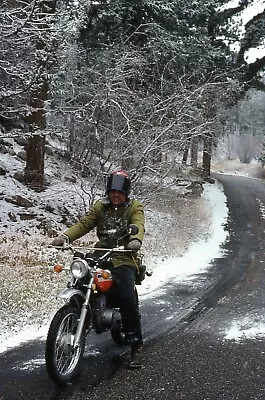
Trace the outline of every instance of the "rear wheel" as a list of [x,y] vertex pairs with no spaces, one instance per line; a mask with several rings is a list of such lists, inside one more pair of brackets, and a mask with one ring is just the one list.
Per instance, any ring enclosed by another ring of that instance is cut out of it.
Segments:
[[124,332],[122,328],[122,324],[120,323],[118,324],[116,324],[113,328],[112,326],[110,333],[111,331],[111,336],[114,342],[119,346],[120,346],[124,345],[125,341],[125,336]]
[[[114,342],[119,346],[125,345],[125,335],[122,324],[121,320],[111,328],[111,336]],[[136,287],[134,287],[136,300],[139,307],[139,300],[138,293]]]
[[79,373],[83,356],[85,344],[85,332],[82,333],[79,347],[74,345],[74,336],[76,332],[80,313],[79,309],[71,306],[67,306],[60,309],[55,315],[51,323],[47,337],[45,357],[47,370],[49,375],[54,382],[62,384],[70,381]]

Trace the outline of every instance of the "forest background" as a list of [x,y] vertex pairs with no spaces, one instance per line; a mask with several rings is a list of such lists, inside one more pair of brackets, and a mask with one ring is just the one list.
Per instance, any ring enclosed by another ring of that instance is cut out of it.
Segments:
[[[103,187],[107,174],[114,168],[121,167],[129,171],[141,194],[148,186],[153,193],[172,172],[176,175],[180,164],[189,163],[194,171],[206,178],[210,177],[212,155],[217,153],[228,159],[238,158],[245,164],[257,159],[264,164],[263,148],[265,115],[264,109],[265,21],[264,2],[258,0],[218,1],[110,0],[95,1],[75,0],[54,1],[34,0],[5,0],[1,2],[0,15],[1,40],[0,45],[0,100],[1,152],[13,152],[8,139],[13,138],[25,147],[25,169],[14,177],[35,191],[45,190],[45,154],[54,151],[84,176],[90,177],[89,200],[93,201],[99,188]],[[3,165],[0,174],[6,174]]]

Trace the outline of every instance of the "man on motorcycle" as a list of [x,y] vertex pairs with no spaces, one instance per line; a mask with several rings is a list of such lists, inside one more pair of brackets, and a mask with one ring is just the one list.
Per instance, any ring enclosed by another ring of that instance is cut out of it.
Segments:
[[[123,238],[117,244],[126,246],[124,247],[132,252],[125,253],[117,253],[112,259],[112,272],[115,284],[118,286],[120,309],[125,337],[125,343],[131,345],[132,353],[131,361],[129,367],[140,366],[138,359],[138,351],[143,343],[142,337],[140,317],[137,297],[135,289],[135,282],[137,271],[137,253],[142,244],[144,233],[144,211],[142,203],[134,199],[130,199],[129,195],[131,187],[131,181],[128,175],[125,171],[120,170],[111,173],[107,179],[106,192],[106,197],[95,202],[91,209],[76,223],[62,234],[53,240],[52,246],[62,246],[66,243],[72,242],[89,232],[96,227],[99,241],[95,247],[111,248],[116,246],[119,238]],[[128,236],[126,234],[129,224],[136,224],[139,230],[137,234]]]

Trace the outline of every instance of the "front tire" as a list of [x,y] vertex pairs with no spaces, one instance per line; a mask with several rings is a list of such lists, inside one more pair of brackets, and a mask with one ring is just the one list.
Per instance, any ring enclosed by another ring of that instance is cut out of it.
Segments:
[[60,309],[55,315],[51,323],[48,334],[46,344],[45,358],[46,360],[46,367],[49,375],[52,380],[57,383],[62,384],[69,382],[79,373],[82,361],[85,344],[85,331],[81,334],[80,346],[76,347],[74,345],[74,336],[76,332],[79,318],[80,318],[80,309],[71,306],[67,306]]

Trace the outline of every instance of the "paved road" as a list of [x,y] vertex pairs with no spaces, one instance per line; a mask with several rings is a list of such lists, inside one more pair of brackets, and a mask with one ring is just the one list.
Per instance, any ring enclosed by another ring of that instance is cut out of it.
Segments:
[[[262,321],[265,297],[264,288],[265,269],[264,258],[265,236],[265,186],[262,181],[233,176],[219,175],[217,177],[223,184],[229,210],[229,220],[226,228],[230,237],[224,245],[224,257],[213,261],[208,272],[197,275],[198,287],[177,285],[168,289],[167,294],[153,304],[146,302],[142,305],[144,330],[146,341],[143,352],[144,367],[137,371],[128,371],[125,367],[127,354],[116,349],[106,337],[99,336],[94,338],[93,348],[97,350],[95,354],[87,353],[83,374],[76,382],[61,388],[54,385],[47,376],[43,362],[43,343],[36,342],[4,354],[0,358],[0,400],[27,399],[125,399],[190,399],[229,400],[240,399],[244,400],[265,399],[265,340],[261,338],[253,340],[245,339],[240,343],[224,340],[225,331],[236,321],[251,325]],[[34,358],[36,363],[23,371],[22,366],[27,367],[26,362]],[[160,309],[163,301],[163,313]],[[174,319],[168,318],[174,313]]]

